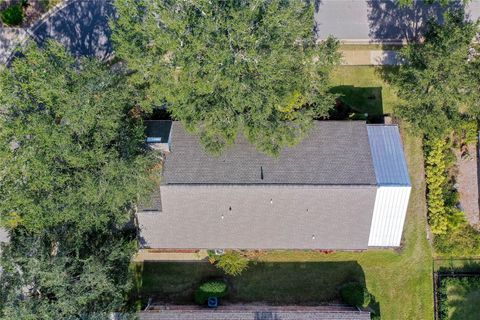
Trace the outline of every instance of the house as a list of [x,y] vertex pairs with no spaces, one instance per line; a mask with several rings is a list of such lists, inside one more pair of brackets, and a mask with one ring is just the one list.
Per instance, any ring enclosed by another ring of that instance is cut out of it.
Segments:
[[[426,29],[428,19],[442,20],[443,15],[446,10],[463,6],[465,1],[461,0],[450,0],[445,3],[438,1],[431,3],[420,0],[414,0],[411,6],[401,6],[397,0],[322,0],[317,3],[315,14],[315,26],[317,38],[321,41],[331,35],[344,43],[359,44],[375,43],[388,44],[402,44],[408,42],[420,41]],[[465,5],[466,19],[477,20],[480,16],[480,0],[470,0]]]
[[369,311],[359,310],[353,307],[337,306],[266,306],[245,304],[243,305],[227,305],[212,309],[196,306],[180,306],[170,305],[156,310],[139,312],[139,320],[170,320],[174,319],[179,320],[254,320],[307,320],[311,319],[320,320],[371,320],[371,314]]
[[[244,138],[240,136],[235,144],[218,157],[211,156],[205,152],[197,137],[187,133],[181,123],[168,121],[152,121],[147,124],[147,141],[164,141],[161,148],[153,142],[152,147],[164,150],[165,156],[162,181],[151,202],[139,210],[137,216],[142,249],[297,249],[362,250],[372,247],[396,247],[400,245],[405,217],[411,188],[398,127],[393,125],[368,125],[362,121],[316,121],[307,137],[295,147],[286,148],[277,159],[261,154]],[[170,131],[155,129],[159,127],[168,127]],[[158,132],[163,136],[155,137]]]

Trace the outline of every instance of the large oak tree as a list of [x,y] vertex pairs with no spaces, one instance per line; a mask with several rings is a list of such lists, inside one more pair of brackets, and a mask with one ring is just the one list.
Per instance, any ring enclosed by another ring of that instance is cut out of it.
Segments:
[[391,80],[399,87],[399,95],[407,101],[396,110],[400,116],[412,124],[415,129],[427,135],[434,136],[441,136],[454,129],[462,118],[478,118],[480,114],[480,48],[478,41],[479,23],[465,20],[463,10],[446,12],[443,24],[431,22],[423,43],[417,44],[410,44],[402,50],[400,56],[404,63],[399,67],[399,72],[392,75]]
[[334,96],[329,93],[328,77],[333,65],[338,61],[337,42],[331,38],[317,45],[314,34],[313,1],[253,0],[179,0],[116,0],[118,19],[112,24],[114,31],[113,37],[117,56],[127,62],[128,68],[134,72],[130,79],[143,94],[138,96],[138,102],[147,112],[154,106],[166,107],[173,117],[183,122],[190,131],[199,134],[202,142],[208,151],[218,155],[226,145],[233,143],[238,133],[242,132],[258,149],[269,154],[278,155],[283,147],[295,144],[306,134],[314,118],[327,116],[329,110],[334,104]]
[[0,224],[9,230],[12,241],[3,249],[1,264],[4,270],[1,280],[0,317],[10,319],[66,319],[94,313],[99,314],[121,308],[128,288],[128,266],[136,245],[134,231],[127,231],[138,199],[147,196],[155,185],[155,165],[158,161],[154,153],[148,153],[144,146],[143,123],[132,112],[129,90],[120,71],[115,73],[107,66],[92,59],[75,59],[59,45],[51,43],[44,49],[30,47],[24,52],[24,56],[15,60],[10,68],[4,68],[0,74]]

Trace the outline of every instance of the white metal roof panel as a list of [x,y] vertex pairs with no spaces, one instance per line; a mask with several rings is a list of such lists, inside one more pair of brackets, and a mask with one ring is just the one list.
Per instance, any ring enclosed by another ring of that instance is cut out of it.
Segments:
[[405,159],[399,131],[397,126],[393,125],[368,125],[367,129],[372,156],[377,183],[378,185],[383,186],[391,185],[398,186],[411,186],[407,165]]

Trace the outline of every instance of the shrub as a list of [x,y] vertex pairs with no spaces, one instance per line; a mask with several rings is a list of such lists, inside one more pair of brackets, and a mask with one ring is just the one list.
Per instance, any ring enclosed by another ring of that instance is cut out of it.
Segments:
[[341,296],[344,302],[353,306],[365,308],[368,307],[371,301],[371,295],[365,287],[358,283],[350,283],[343,286],[340,291]]
[[480,233],[469,224],[465,223],[458,228],[447,234],[436,236],[434,239],[434,244],[435,248],[439,253],[452,256],[476,256],[480,255]]
[[426,156],[426,180],[428,192],[427,200],[428,206],[429,221],[433,234],[445,234],[448,228],[447,211],[445,204],[444,195],[443,191],[447,182],[447,176],[445,158],[446,141],[443,139],[436,138],[426,142],[427,153]]
[[236,276],[241,274],[248,266],[249,260],[245,257],[241,255],[238,251],[227,251],[226,253],[218,257],[218,261],[216,266],[224,271],[227,275]]
[[457,131],[462,141],[463,142],[467,144],[473,144],[477,142],[477,138],[478,130],[477,121],[475,120],[463,120],[465,121],[461,121]]
[[224,282],[220,281],[210,281],[203,284],[196,290],[195,295],[195,302],[200,305],[204,305],[207,301],[209,297],[214,297],[221,298],[227,296],[227,286]]
[[21,24],[23,20],[23,11],[21,3],[16,5],[13,5],[0,12],[0,17],[3,23],[10,26],[17,26]]

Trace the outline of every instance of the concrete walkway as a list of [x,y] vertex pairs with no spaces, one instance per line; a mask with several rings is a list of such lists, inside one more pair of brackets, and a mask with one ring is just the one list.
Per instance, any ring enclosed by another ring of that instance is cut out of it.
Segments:
[[357,65],[372,65],[376,66],[383,65],[396,65],[401,64],[397,52],[392,50],[364,50],[361,49],[357,50],[340,50],[342,56],[341,65],[348,65],[352,66]]
[[197,252],[159,252],[155,250],[141,249],[136,255],[133,260],[134,262],[155,261],[163,262],[170,261],[177,261],[182,262],[197,261],[206,260],[208,257],[208,252],[205,250],[200,250]]

